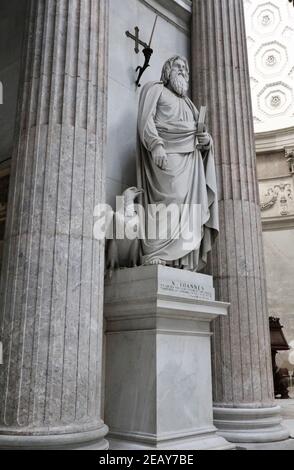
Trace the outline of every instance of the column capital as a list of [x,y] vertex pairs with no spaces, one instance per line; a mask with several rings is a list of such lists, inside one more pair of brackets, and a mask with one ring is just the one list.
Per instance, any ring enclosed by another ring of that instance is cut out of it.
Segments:
[[294,146],[290,146],[292,147],[285,147],[285,158],[286,158],[289,165],[289,170],[291,174],[294,174]]

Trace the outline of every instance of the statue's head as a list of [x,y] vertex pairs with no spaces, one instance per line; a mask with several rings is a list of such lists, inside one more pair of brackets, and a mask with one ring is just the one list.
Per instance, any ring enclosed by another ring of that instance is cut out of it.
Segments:
[[165,62],[162,71],[161,80],[164,84],[164,85],[169,87],[179,95],[184,97],[187,93],[189,88],[189,65],[187,59],[183,57],[179,56],[173,56]]

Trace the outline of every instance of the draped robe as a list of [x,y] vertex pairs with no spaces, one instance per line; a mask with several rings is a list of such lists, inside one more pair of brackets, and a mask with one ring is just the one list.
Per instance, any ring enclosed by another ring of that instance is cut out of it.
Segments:
[[[149,82],[143,88],[140,97],[138,119],[138,135],[137,170],[138,186],[144,189],[143,203],[145,210],[145,220],[141,222],[145,232],[142,242],[143,263],[147,264],[158,259],[164,261],[167,265],[197,271],[203,269],[207,262],[207,255],[211,250],[213,241],[219,230],[218,206],[217,191],[213,144],[212,139],[206,149],[201,151],[197,149],[197,139],[196,135],[199,113],[189,97],[180,97],[164,86],[162,82]],[[151,203],[156,207],[160,204],[170,205],[175,204],[185,208],[180,215],[181,227],[188,226],[195,236],[187,243],[179,229],[178,224],[171,224],[169,233],[164,239],[158,238],[148,238],[148,225],[156,215],[153,210],[147,209]],[[157,145],[163,145],[167,155],[167,168],[162,170],[153,161],[152,152]],[[193,204],[201,208],[196,221],[192,213]]]

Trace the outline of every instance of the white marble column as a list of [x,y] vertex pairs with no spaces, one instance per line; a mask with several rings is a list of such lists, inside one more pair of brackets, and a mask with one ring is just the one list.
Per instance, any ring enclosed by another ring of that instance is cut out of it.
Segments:
[[12,169],[1,286],[0,338],[3,342],[4,365],[0,367],[0,447],[60,447],[68,445],[74,448],[91,443],[98,449],[107,449],[107,428],[101,419],[101,391],[103,292],[103,245],[93,239],[93,211],[96,204],[104,200],[104,166],[103,161],[105,136],[108,38],[108,0],[30,0],[28,16],[28,33],[25,41],[22,88],[19,99],[19,131],[16,135]]
[[243,0],[193,0],[192,37],[192,75],[193,99],[198,106],[208,104],[209,129],[214,137],[220,205],[220,235],[213,251],[211,266],[217,289],[217,300],[229,302],[231,307],[227,318],[221,318],[215,322],[213,373],[214,377],[215,423],[226,439],[237,442],[252,442],[280,440],[287,437],[287,432],[281,427],[279,409],[274,403],[268,319],[262,239],[262,233],[256,172],[256,163],[244,17]]

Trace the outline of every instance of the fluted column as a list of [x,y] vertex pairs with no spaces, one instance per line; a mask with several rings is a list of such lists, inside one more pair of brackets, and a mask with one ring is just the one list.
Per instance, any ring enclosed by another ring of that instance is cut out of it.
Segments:
[[256,172],[256,163],[244,17],[243,0],[193,0],[192,67],[193,98],[197,105],[207,104],[210,133],[214,137],[220,208],[220,235],[214,248],[210,267],[216,283],[217,299],[232,303],[228,317],[216,320],[214,335],[214,380],[215,424],[228,440],[244,442],[272,441],[287,438],[287,433],[280,425],[279,408],[274,404],[268,319],[262,239],[262,233]]
[[108,0],[31,0],[29,4],[27,37],[25,42],[22,86],[19,101],[19,125],[13,159],[1,286],[0,338],[3,342],[4,365],[0,367],[0,447],[41,447],[69,445],[74,448],[87,443],[94,443],[97,449],[108,448],[104,437],[108,430],[101,419],[101,395],[103,292],[103,244],[93,239],[93,213],[95,205],[104,200],[104,143],[105,139],[108,33]]

